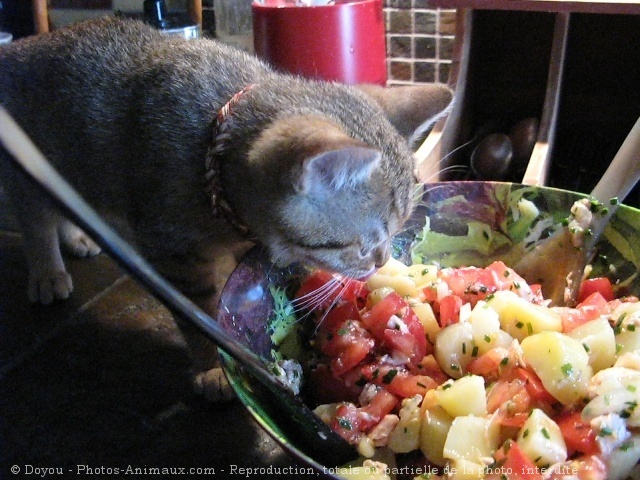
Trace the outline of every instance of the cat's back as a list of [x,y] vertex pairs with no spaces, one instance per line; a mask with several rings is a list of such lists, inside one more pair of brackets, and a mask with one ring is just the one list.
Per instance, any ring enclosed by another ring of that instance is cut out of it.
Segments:
[[58,30],[48,34],[32,36],[10,44],[0,51],[0,84],[3,94],[3,103],[11,102],[11,89],[20,87],[22,92],[28,91],[30,86],[44,90],[59,88],[63,94],[62,85],[91,84],[95,87],[107,81],[112,84],[125,81],[135,71],[131,69],[146,48],[162,40],[161,34],[148,28],[143,24],[110,17],[98,20],[80,23],[71,27]]

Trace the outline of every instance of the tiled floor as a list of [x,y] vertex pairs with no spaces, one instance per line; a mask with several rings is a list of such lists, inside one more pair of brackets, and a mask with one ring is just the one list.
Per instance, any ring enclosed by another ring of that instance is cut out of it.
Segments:
[[[250,417],[237,401],[221,407],[212,406],[192,393],[187,374],[189,361],[183,342],[168,311],[127,276],[105,254],[89,260],[68,260],[76,288],[72,298],[49,307],[30,305],[25,297],[26,271],[20,248],[21,238],[14,232],[4,200],[0,192],[0,369],[0,478],[33,478],[38,476],[36,468],[61,468],[64,475],[73,478],[136,478],[125,474],[127,467],[145,469],[171,467],[213,468],[218,478],[231,478],[231,467],[293,466],[297,465]],[[83,466],[93,469],[120,469],[120,475],[88,475]],[[301,477],[269,474],[253,476],[259,479]],[[156,478],[177,478],[173,475],[152,476]],[[14,465],[22,474],[12,475]],[[201,478],[195,474],[180,478]],[[44,478],[61,478],[56,474]]]

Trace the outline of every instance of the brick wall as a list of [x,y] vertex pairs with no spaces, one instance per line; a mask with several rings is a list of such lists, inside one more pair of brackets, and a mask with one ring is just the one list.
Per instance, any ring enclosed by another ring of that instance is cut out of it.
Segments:
[[446,82],[449,74],[455,30],[455,10],[444,10],[431,7],[429,0],[385,0],[384,8],[386,17],[388,72],[389,84],[430,82],[437,81]]

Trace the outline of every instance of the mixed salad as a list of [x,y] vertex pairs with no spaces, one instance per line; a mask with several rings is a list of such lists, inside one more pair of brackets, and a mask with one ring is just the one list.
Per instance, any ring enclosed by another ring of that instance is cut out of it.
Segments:
[[[640,301],[623,290],[637,276],[639,253],[614,230],[609,239],[621,256],[619,271],[611,271],[612,259],[596,259],[591,278],[583,282],[576,307],[551,306],[538,284],[529,283],[517,272],[529,252],[568,228],[560,209],[547,204],[542,213],[536,206],[535,189],[513,189],[489,186],[472,198],[453,194],[431,205],[436,214],[426,211],[427,222],[409,236],[410,246],[400,238],[397,256],[366,281],[340,278],[320,270],[306,277],[291,300],[279,289],[271,290],[276,306],[276,320],[272,323],[273,357],[281,366],[292,358],[303,364],[305,383],[301,389],[319,416],[360,452],[366,463],[340,471],[347,478],[395,478],[510,479],[623,479],[640,460],[640,324]],[[300,322],[300,307],[313,322]],[[614,285],[603,274],[616,279]]]
[[[640,409],[635,410],[640,398],[640,306],[635,296],[614,300],[610,281],[601,278],[586,282],[577,308],[547,307],[540,291],[499,260],[484,268],[441,268],[419,264],[408,266],[392,260],[364,283],[348,279],[314,311],[316,329],[311,342],[317,354],[308,375],[309,396],[317,403],[316,413],[365,457],[375,457],[376,450],[383,447],[396,454],[396,462],[410,461],[417,478],[556,479],[623,479],[640,458]],[[302,298],[336,280],[325,272],[315,272],[301,285],[296,298]]]

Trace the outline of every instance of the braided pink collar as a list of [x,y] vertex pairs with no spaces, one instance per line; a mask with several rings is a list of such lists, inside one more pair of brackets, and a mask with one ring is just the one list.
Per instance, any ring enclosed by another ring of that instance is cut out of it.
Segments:
[[221,153],[226,149],[226,142],[230,137],[229,130],[233,122],[232,116],[233,110],[240,100],[243,95],[257,85],[253,84],[244,88],[235,94],[218,112],[214,123],[213,134],[213,143],[207,152],[205,164],[205,190],[209,196],[213,215],[219,218],[223,217],[238,231],[243,235],[247,235],[249,231],[248,226],[242,222],[224,196],[224,189],[221,183],[220,172]]

